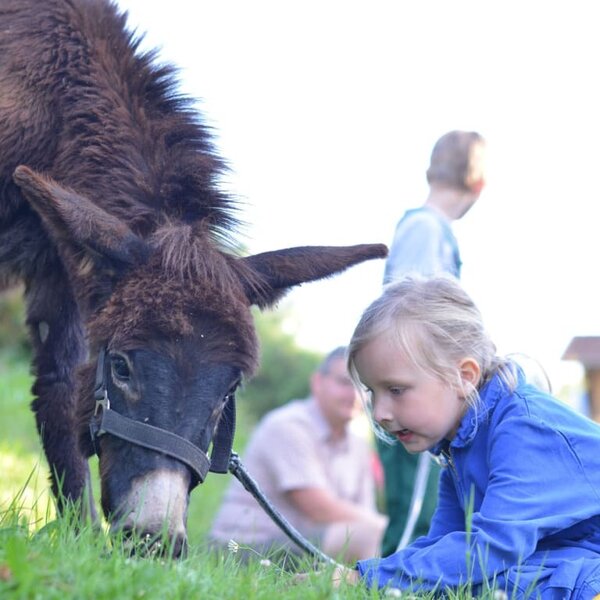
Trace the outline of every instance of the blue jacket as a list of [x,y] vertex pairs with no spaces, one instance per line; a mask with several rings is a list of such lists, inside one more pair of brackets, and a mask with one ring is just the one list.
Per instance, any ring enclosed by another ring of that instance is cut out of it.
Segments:
[[517,388],[511,392],[497,374],[480,391],[481,403],[466,413],[453,440],[432,449],[434,454],[446,458],[447,466],[441,473],[438,505],[428,534],[401,551],[386,558],[360,561],[357,567],[367,584],[420,591],[458,587],[470,580],[477,594],[492,587],[506,590],[512,598],[557,598],[590,599],[600,592],[600,426],[527,383],[519,370]]

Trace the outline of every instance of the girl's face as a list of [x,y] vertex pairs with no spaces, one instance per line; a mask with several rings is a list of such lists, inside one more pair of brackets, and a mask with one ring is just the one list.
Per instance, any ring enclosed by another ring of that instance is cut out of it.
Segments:
[[[370,392],[374,418],[384,429],[401,442],[408,452],[415,453],[428,450],[444,439],[452,440],[467,406],[462,392],[451,385],[420,370],[399,351],[389,336],[380,336],[361,349],[355,356],[355,366],[362,382]],[[458,367],[464,380],[476,385],[479,375],[478,365],[474,360],[466,358]]]

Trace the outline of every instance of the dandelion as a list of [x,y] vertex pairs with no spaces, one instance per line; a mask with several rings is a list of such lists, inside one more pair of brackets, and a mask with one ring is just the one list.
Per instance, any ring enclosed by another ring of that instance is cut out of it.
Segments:
[[227,545],[228,549],[231,553],[237,553],[239,549],[239,545],[235,540],[231,539],[230,539]]

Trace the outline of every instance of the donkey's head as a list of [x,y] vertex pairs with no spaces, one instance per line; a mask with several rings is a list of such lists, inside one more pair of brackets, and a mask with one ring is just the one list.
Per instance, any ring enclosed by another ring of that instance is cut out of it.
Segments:
[[[269,307],[295,285],[329,276],[363,260],[386,256],[385,245],[292,248],[241,258],[222,251],[204,222],[163,224],[145,239],[135,234],[125,223],[92,203],[88,199],[20,166],[14,177],[43,222],[66,267],[86,325],[90,361],[80,368],[77,408],[82,450],[89,456],[96,450],[100,461],[103,512],[114,528],[153,537],[166,532],[173,543],[173,552],[178,555],[184,543],[189,491],[205,477],[209,464],[206,454],[216,433],[224,439],[227,456],[227,428],[233,425],[222,418],[240,381],[251,376],[258,363],[258,347],[250,306]],[[226,470],[226,458],[216,457],[217,470]]]

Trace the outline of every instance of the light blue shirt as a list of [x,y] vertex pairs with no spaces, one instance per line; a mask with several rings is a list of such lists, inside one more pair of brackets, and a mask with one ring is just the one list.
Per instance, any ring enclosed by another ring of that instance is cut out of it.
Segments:
[[450,222],[441,214],[426,206],[420,208],[408,210],[397,224],[389,255],[385,265],[384,284],[400,278],[412,272],[428,276],[446,273],[460,278],[461,261],[457,242],[450,226]]

